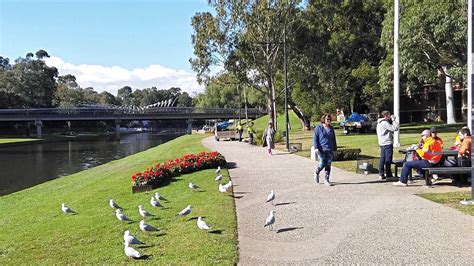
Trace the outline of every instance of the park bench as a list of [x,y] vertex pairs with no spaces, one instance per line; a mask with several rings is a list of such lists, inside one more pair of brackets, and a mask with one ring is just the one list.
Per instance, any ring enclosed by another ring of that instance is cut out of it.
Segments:
[[[427,186],[431,186],[432,184],[430,176],[434,174],[442,175],[446,175],[450,176],[455,175],[462,175],[471,176],[471,167],[432,167],[428,168],[423,168],[424,174],[424,178]],[[472,183],[472,178],[471,181]]]

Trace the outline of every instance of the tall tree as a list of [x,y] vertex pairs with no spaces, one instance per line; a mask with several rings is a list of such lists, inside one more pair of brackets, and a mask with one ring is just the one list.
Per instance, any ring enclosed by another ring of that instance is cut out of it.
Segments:
[[117,93],[117,98],[119,102],[123,105],[127,106],[132,104],[132,88],[129,86],[125,86],[121,88],[120,88]]

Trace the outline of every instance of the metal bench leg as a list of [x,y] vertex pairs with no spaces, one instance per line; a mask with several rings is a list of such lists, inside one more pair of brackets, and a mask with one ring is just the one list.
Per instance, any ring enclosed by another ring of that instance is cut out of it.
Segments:
[[424,171],[424,175],[426,186],[430,186],[432,185],[431,180],[431,178],[429,176],[429,171]]

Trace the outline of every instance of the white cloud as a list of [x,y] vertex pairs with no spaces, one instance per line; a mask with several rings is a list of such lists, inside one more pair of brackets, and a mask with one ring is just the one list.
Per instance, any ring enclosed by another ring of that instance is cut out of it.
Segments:
[[140,89],[154,87],[158,89],[168,89],[172,87],[178,87],[182,90],[192,94],[203,91],[205,88],[197,83],[194,73],[183,70],[177,70],[158,65],[152,65],[142,68],[137,68],[130,70],[117,66],[87,65],[76,65],[65,62],[60,58],[56,57],[52,57],[45,60],[46,64],[50,66],[55,66],[58,70],[60,75],[71,74],[75,76],[78,83],[82,88],[93,87],[95,91],[99,92],[106,91],[116,95],[118,89],[128,85],[134,89]]

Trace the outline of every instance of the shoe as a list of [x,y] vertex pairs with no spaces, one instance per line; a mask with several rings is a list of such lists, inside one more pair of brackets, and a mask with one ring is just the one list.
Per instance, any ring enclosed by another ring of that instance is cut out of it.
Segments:
[[396,181],[398,182],[394,182],[393,185],[394,186],[407,186],[407,184],[400,181]]
[[319,183],[319,177],[315,172],[314,177],[315,181],[318,185]]
[[387,179],[383,176],[379,176],[378,180],[379,179],[380,180],[384,180]]
[[409,180],[408,179],[407,184],[413,184],[416,182],[413,180]]
[[330,182],[326,180],[325,179],[324,184],[327,186],[332,186],[334,185]]
[[439,178],[438,174],[433,174],[432,177],[432,179],[436,181],[437,180],[439,180]]

